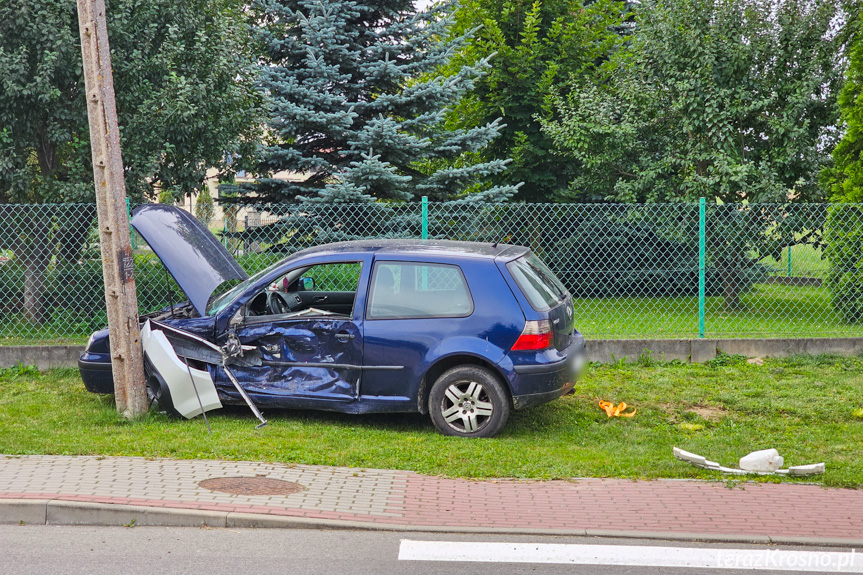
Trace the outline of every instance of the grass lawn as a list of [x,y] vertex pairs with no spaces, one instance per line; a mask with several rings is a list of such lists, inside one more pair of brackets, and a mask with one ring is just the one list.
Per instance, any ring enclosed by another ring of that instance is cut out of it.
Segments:
[[[732,466],[749,451],[775,446],[790,465],[826,461],[827,474],[813,479],[830,486],[863,487],[863,394],[863,358],[798,358],[765,361],[763,366],[749,365],[734,357],[722,356],[708,365],[671,364],[592,366],[575,394],[526,412],[515,412],[500,437],[479,441],[439,436],[426,418],[419,415],[358,416],[296,411],[268,412],[269,427],[255,431],[253,416],[245,409],[218,410],[209,414],[214,435],[208,436],[202,417],[191,421],[172,420],[154,411],[141,421],[127,422],[116,414],[111,398],[87,393],[74,370],[55,370],[41,375],[32,368],[2,370],[0,377],[0,453],[115,455],[185,458],[217,458],[412,470],[424,473],[477,478],[500,477],[541,478],[598,477],[735,479],[687,465],[672,458],[673,445]],[[599,399],[628,402],[639,409],[633,419],[608,419],[595,403]],[[791,479],[768,478],[773,481],[795,481]]]
[[804,244],[799,244],[791,247],[790,254],[790,268],[789,264],[789,249],[783,249],[779,261],[767,257],[760,262],[774,270],[775,275],[819,278],[826,279],[829,272],[829,261],[822,258],[823,253],[821,249],[817,249],[810,245]]
[[[732,312],[725,311],[723,297],[707,297],[705,303],[705,336],[709,338],[752,337],[863,337],[863,326],[844,323],[831,306],[829,289],[822,287],[809,287],[772,284],[755,284],[749,292],[741,296],[742,309]],[[649,338],[698,337],[698,297],[633,297],[610,298],[574,298],[575,326],[589,338]]]

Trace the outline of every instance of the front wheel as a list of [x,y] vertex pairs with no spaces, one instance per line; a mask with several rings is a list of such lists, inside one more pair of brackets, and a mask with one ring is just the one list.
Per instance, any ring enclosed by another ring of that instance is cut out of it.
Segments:
[[497,377],[485,368],[477,366],[460,366],[448,370],[437,379],[431,389],[429,401],[429,409],[432,421],[439,432],[445,435],[468,437],[491,437],[499,433],[507,421],[510,411],[510,404],[507,392]]

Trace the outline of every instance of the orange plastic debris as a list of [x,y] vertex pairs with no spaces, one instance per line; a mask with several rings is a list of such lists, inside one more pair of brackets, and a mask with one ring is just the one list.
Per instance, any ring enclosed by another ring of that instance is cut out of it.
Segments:
[[600,400],[599,403],[599,407],[605,411],[608,417],[633,417],[637,411],[636,407],[632,407],[632,411],[628,412],[624,412],[629,406],[624,402],[622,402],[616,406],[612,403],[608,401]]

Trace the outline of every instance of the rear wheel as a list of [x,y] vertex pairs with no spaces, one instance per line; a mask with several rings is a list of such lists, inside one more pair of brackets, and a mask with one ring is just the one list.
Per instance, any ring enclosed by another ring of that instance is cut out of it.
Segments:
[[439,432],[445,435],[468,437],[492,437],[502,429],[509,417],[510,405],[508,393],[497,377],[485,368],[471,365],[452,368],[440,376],[431,389],[429,401],[429,409],[432,421]]

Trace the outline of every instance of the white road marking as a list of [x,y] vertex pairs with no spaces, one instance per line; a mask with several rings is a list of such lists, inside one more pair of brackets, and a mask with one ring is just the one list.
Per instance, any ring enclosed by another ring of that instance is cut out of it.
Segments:
[[401,540],[398,560],[456,562],[540,563],[624,566],[675,567],[813,572],[863,573],[863,554],[855,551],[808,551],[773,549],[742,549],[595,545],[430,541]]

